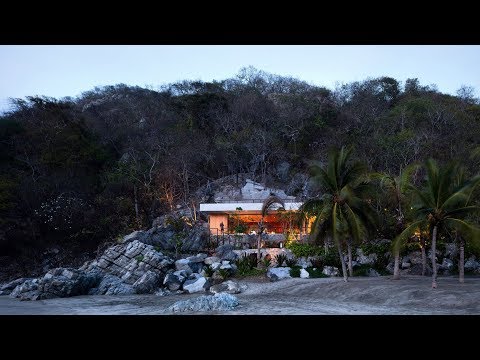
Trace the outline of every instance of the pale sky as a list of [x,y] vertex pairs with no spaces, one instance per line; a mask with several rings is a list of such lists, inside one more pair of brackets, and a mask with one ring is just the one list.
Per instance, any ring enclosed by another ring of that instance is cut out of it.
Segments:
[[437,46],[411,45],[308,45],[214,45],[208,46],[178,45],[120,46],[98,45],[58,45],[38,46],[28,45],[14,46],[0,45],[0,112],[9,108],[7,99],[35,95],[44,95],[59,98],[67,96],[74,97],[97,86],[124,83],[130,85],[151,86],[155,89],[160,85],[181,80],[220,80],[234,76],[242,67],[251,66],[264,71],[280,75],[296,77],[309,83],[333,89],[336,83],[345,83],[370,77],[389,76],[403,82],[408,78],[418,78],[422,85],[437,84],[439,91],[452,94],[463,85],[474,86],[478,98],[480,86],[480,46],[446,45]]

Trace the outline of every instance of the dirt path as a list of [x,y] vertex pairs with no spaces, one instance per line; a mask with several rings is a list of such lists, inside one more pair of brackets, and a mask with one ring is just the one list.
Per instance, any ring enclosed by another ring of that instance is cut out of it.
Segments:
[[[261,281],[239,281],[249,287],[243,293],[236,295],[241,303],[233,312],[217,312],[223,314],[247,314],[270,315],[303,314],[480,314],[480,278],[467,278],[465,284],[460,284],[456,278],[439,278],[439,287],[435,290],[430,289],[430,279],[425,277],[411,276],[393,282],[390,277],[368,278],[353,278],[346,284],[340,278],[317,279],[288,279],[273,283]],[[176,301],[199,296],[199,294],[160,297],[152,295],[118,296],[86,296],[38,301],[21,301],[4,296],[0,296],[0,314],[159,314],[163,314],[165,309]]]

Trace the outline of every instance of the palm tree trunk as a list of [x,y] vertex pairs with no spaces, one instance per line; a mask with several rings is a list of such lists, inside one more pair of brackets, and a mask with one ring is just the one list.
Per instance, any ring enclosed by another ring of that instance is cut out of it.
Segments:
[[459,281],[460,283],[464,283],[464,240],[461,236],[460,240],[459,259]]
[[422,265],[422,276],[425,276],[426,272],[426,268],[427,264],[426,254],[425,245],[422,245],[421,247]]
[[348,277],[347,270],[343,254],[341,248],[340,244],[337,245],[339,255],[341,262],[342,267],[342,271],[345,283],[346,282],[348,282]]
[[348,268],[349,276],[352,277],[353,277],[353,272],[352,255],[351,241],[350,239],[347,243],[348,261]]
[[261,234],[258,234],[257,239],[257,264],[259,264],[261,255],[260,253],[261,241]]
[[432,242],[432,260],[431,258],[432,264],[432,268],[433,272],[432,279],[432,288],[436,288],[437,286],[437,275],[436,256],[436,247],[437,231],[438,229],[436,225],[435,225],[433,229]]
[[399,280],[400,278],[400,253],[399,249],[397,249],[395,250],[395,254],[394,271],[393,280]]

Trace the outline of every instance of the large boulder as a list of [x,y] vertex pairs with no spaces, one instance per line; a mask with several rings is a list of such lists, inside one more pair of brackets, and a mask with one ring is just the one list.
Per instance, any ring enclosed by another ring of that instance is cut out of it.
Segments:
[[329,266],[324,266],[322,273],[328,276],[339,276],[340,271],[339,270],[337,267]]
[[473,255],[465,262],[464,269],[467,271],[474,271],[480,268],[480,262],[477,261],[475,256]]
[[291,278],[290,273],[290,267],[280,267],[278,268],[270,268],[267,273],[267,276],[272,282],[288,278]]
[[208,257],[204,259],[204,263],[207,265],[211,265],[215,263],[220,263],[221,261],[221,259],[215,256],[211,256],[213,257]]
[[101,272],[95,270],[87,272],[82,270],[67,268],[57,268],[49,271],[41,278],[33,280],[28,280],[14,289],[10,295],[24,300],[36,300],[60,297],[67,297],[88,294],[89,290],[97,286],[100,282],[102,278]]
[[175,303],[167,309],[167,312],[194,312],[217,311],[224,311],[233,310],[239,304],[238,299],[234,296],[230,294],[226,293],[218,293],[214,295],[206,295],[193,299],[179,301]]
[[135,290],[136,294],[153,294],[159,287],[163,280],[163,276],[150,270],[148,270],[132,285]]
[[359,265],[373,265],[377,260],[377,254],[374,253],[367,255],[364,254],[362,249],[361,248],[357,248],[356,253],[357,251],[357,256],[356,260]]
[[185,281],[186,277],[181,275],[180,272],[174,272],[176,273],[171,273],[166,275],[163,282],[164,286],[170,290],[171,291],[175,291],[180,289]]
[[303,268],[301,269],[300,270],[300,278],[309,278],[310,275],[309,275],[308,271],[307,271]]
[[17,298],[21,300],[37,300],[39,296],[38,285],[39,279],[28,279],[21,284],[17,285],[10,294],[10,297]]
[[127,284],[123,283],[119,277],[112,275],[108,274],[103,277],[98,287],[90,289],[88,295],[130,295],[135,294],[135,290],[132,285]]
[[238,256],[234,251],[234,246],[230,244],[226,244],[220,246],[216,248],[215,252],[215,256],[221,259],[222,260],[227,260],[232,261],[236,260]]
[[9,295],[17,286],[22,284],[26,281],[28,280],[32,280],[32,278],[19,278],[17,279],[12,281],[8,283],[7,283],[0,287],[0,295]]
[[204,285],[206,285],[207,281],[208,280],[204,277],[199,277],[199,278],[191,280],[187,280],[183,285],[183,290],[189,293],[193,293],[205,291]]
[[239,284],[238,283],[231,280],[229,280],[219,284],[217,284],[210,287],[209,291],[215,294],[218,293],[225,292],[231,294],[237,294],[241,292],[241,288]]
[[155,273],[162,279],[165,274],[172,266],[174,262],[172,259],[158,251],[152,246],[141,242],[136,239],[131,242],[111,247],[104,252],[100,259],[94,261],[87,266],[86,269],[97,269],[109,274],[114,275],[122,279],[125,284],[133,285],[138,280],[148,271]]

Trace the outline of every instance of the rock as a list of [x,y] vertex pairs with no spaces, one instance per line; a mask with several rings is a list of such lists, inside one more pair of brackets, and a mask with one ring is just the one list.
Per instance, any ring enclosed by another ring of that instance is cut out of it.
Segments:
[[279,268],[270,268],[267,273],[267,276],[272,282],[288,278],[291,278],[290,273],[290,267],[281,267]]
[[203,276],[199,278],[194,280],[187,280],[183,285],[183,289],[189,293],[193,293],[197,292],[204,291],[203,285],[204,286],[207,280]]
[[127,284],[123,283],[119,277],[112,275],[108,274],[104,276],[97,288],[93,288],[89,291],[88,295],[130,295],[135,294],[135,290],[132,285]]
[[458,258],[458,249],[456,244],[454,243],[448,243],[446,244],[445,245],[445,251],[444,256],[449,258],[450,259],[454,259]]
[[228,264],[222,264],[220,267],[220,269],[225,269],[229,270],[233,268],[232,267],[231,265],[227,263]]
[[180,289],[185,281],[186,278],[183,276],[174,274],[168,274],[165,276],[163,284],[166,287],[171,291],[175,291]]
[[210,287],[210,292],[215,293],[213,294],[224,292],[231,294],[237,294],[241,292],[241,288],[239,284],[238,283],[231,280],[229,280],[220,284],[214,285]]
[[213,263],[209,266],[213,269],[211,270],[217,271],[215,270],[221,269],[219,268],[223,265],[219,262],[214,262],[216,263]]
[[[103,274],[97,270],[93,270],[86,272],[82,270],[66,268],[57,268],[51,270],[41,278],[38,279],[37,294],[32,296],[32,300],[46,299],[60,297],[68,297],[88,294],[90,289],[96,287],[101,281]],[[22,295],[22,297],[26,297],[28,295]]]
[[369,277],[377,277],[381,275],[375,270],[371,268],[366,272],[366,275]]
[[391,274],[394,274],[394,262],[392,261],[390,262],[389,262],[386,268],[386,271]]
[[411,265],[420,264],[421,266],[422,262],[422,258],[421,251],[413,251],[415,252],[411,252],[408,257],[411,264]]
[[377,254],[373,253],[368,255],[368,256],[364,254],[361,248],[357,248],[356,253],[357,251],[357,256],[356,261],[361,265],[373,265],[377,260]]
[[322,273],[328,276],[338,276],[340,272],[338,268],[331,266],[324,266]]
[[186,258],[190,263],[200,263],[204,262],[204,261],[207,257],[207,255],[202,253],[200,253],[195,256],[191,256]]
[[158,289],[155,293],[156,296],[167,296],[173,294],[167,289],[160,289],[162,288]]
[[239,304],[238,299],[234,296],[230,294],[224,293],[218,293],[214,295],[206,295],[198,297],[198,298],[181,301],[175,303],[166,310],[169,312],[187,312],[191,311],[195,312],[214,311],[224,311],[233,310]]
[[308,267],[312,266],[310,260],[304,257],[299,257],[297,260],[296,265],[302,267],[304,269]]
[[191,274],[186,278],[189,280],[195,280],[203,276],[198,273],[193,273]]
[[454,265],[453,261],[445,257],[443,260],[443,261],[439,268],[445,272],[446,271],[451,271],[453,269]]
[[219,258],[215,256],[211,256],[213,257],[208,257],[204,259],[204,263],[207,265],[210,265],[221,261],[220,258]]
[[402,269],[406,269],[410,268],[411,265],[410,262],[406,262],[402,261],[401,267]]
[[476,260],[475,256],[472,255],[465,263],[464,267],[465,271],[474,271],[479,268],[480,268],[480,263],[477,261]]
[[230,244],[226,244],[218,247],[215,251],[215,256],[220,258],[222,260],[227,260],[232,261],[236,260],[238,256],[234,251],[234,246]]
[[177,271],[182,270],[190,271],[191,273],[191,269],[189,265],[190,263],[190,261],[186,259],[182,259],[175,261],[175,268]]
[[143,274],[133,285],[134,290],[138,294],[151,294],[155,292],[158,288],[162,282],[163,278],[158,274],[149,270]]
[[309,278],[309,274],[308,271],[306,271],[303,267],[300,271],[300,278]]
[[180,277],[187,278],[192,274],[191,271],[184,270],[181,270],[173,272],[173,275],[175,275],[180,278]]
[[[422,264],[414,264],[407,270],[407,274],[414,275],[422,275],[422,268],[423,270]],[[432,275],[432,268],[427,264],[425,271],[425,275],[428,276]]]
[[194,263],[190,262],[189,265],[190,268],[193,273],[200,273],[203,269],[203,261],[201,262],[196,262]]
[[123,236],[122,243],[127,243],[131,242],[135,240],[140,241],[145,237],[145,231],[139,230],[141,231],[135,231],[124,237]]
[[17,298],[21,300],[37,300],[39,296],[38,285],[38,279],[30,279],[25,281],[21,284],[16,286],[10,294],[10,297]]
[[0,287],[0,295],[9,295],[17,286],[23,284],[25,281],[30,280],[34,280],[31,278],[19,278],[17,279],[12,281],[8,283],[7,283]]

